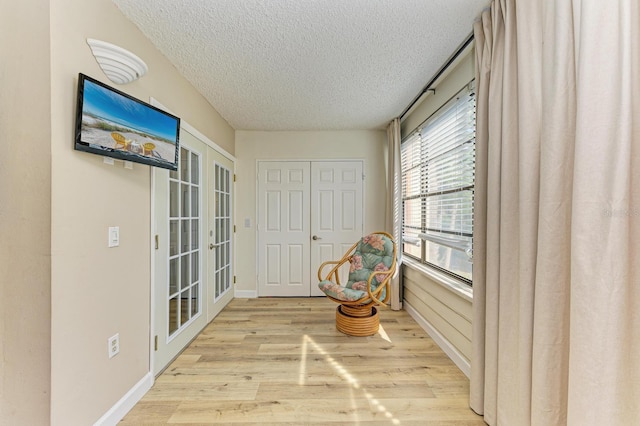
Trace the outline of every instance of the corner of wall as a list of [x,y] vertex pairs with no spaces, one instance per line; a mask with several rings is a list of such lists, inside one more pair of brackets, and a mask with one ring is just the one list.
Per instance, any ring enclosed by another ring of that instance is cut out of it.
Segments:
[[0,424],[50,424],[51,364],[51,178],[51,121],[50,38],[49,3],[36,0],[24,0],[4,9],[0,17],[0,88],[0,126],[5,149],[0,157],[0,271],[2,277],[0,291],[0,351],[2,355],[0,373]]

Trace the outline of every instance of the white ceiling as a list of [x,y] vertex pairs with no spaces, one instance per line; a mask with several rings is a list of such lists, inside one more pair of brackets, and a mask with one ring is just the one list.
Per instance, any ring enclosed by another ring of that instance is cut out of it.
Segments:
[[316,130],[381,128],[402,112],[472,31],[473,22],[490,0],[166,0],[112,0],[236,130]]

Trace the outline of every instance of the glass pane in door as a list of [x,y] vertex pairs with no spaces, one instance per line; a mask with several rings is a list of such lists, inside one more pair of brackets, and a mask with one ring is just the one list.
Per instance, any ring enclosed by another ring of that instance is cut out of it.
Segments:
[[200,267],[201,243],[198,232],[201,228],[200,195],[200,182],[201,158],[200,154],[191,151],[183,146],[180,150],[180,162],[179,171],[170,173],[169,195],[170,217],[169,230],[170,247],[169,254],[170,276],[167,296],[169,336],[178,335],[200,311],[200,299],[201,291],[200,280],[201,274]]

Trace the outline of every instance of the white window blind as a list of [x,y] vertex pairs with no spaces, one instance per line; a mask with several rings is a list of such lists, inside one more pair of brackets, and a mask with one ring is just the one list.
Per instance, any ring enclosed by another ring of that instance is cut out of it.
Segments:
[[401,153],[403,212],[403,234],[404,252],[442,270],[471,282],[472,276],[471,251],[473,227],[473,210],[475,155],[475,94],[471,83],[442,107],[402,141]]

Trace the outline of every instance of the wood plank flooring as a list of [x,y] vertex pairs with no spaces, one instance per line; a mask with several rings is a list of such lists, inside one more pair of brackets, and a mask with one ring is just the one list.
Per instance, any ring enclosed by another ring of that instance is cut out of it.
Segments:
[[380,309],[381,332],[372,337],[353,337],[344,335],[335,329],[335,303],[325,298],[261,298],[257,299],[234,299],[157,379],[153,387],[122,421],[120,425],[164,424],[181,425],[208,424],[263,425],[341,424],[346,425],[441,425],[460,426],[485,425],[482,419],[468,408],[468,380],[406,312]]

